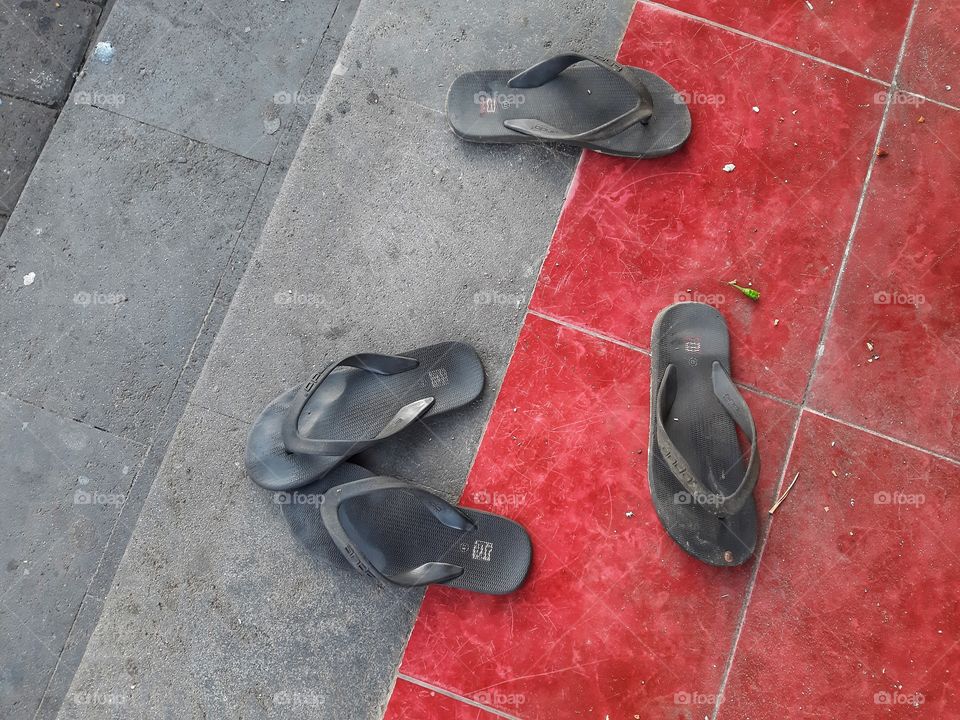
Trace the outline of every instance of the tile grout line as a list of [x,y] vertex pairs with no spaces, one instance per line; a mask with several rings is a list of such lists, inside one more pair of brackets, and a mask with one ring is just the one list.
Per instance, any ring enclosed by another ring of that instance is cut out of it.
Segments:
[[[508,714],[495,708],[484,705],[478,702],[405,674],[398,672],[396,677],[410,683],[439,694],[506,719],[507,720],[520,720],[516,716]],[[394,694],[391,690],[390,697]]]
[[[778,484],[776,497],[780,497],[790,463],[804,413],[809,411],[806,406],[810,389],[823,351],[827,332],[835,310],[842,282],[867,196],[869,185],[877,159],[877,154],[895,97],[898,79],[907,48],[920,0],[913,0],[912,6],[892,75],[886,106],[880,122],[871,158],[850,232],[824,321],[815,357],[794,425],[791,439],[786,452]],[[740,639],[745,626],[750,603],[757,583],[763,555],[775,521],[771,515],[766,527],[744,598],[741,612],[731,645],[725,669],[721,679],[711,720],[718,720],[723,702],[723,697],[733,668]]]
[[528,309],[527,314],[532,315],[564,327],[625,348],[642,354],[648,357],[650,356],[650,351],[629,343],[588,328],[583,327],[550,315],[537,310]]
[[[709,720],[717,720],[723,701],[724,694],[732,669],[738,645],[745,625],[751,599],[754,591],[761,566],[763,556],[772,529],[774,519],[771,515],[761,537],[754,564],[749,577],[734,631],[728,655],[718,688],[713,712]],[[803,413],[801,408],[794,422],[790,440],[784,458],[774,497],[780,497],[786,477]]]
[[876,83],[885,87],[890,87],[890,84],[876,77],[853,69],[811,54],[801,50],[764,38],[736,28],[719,23],[697,15],[680,10],[653,0],[638,0],[638,4],[655,7],[672,14],[700,22],[709,26],[729,32],[749,39],[767,46],[774,47],[790,53]]
[[909,442],[866,427],[845,420],[825,412],[808,407],[800,408],[806,412],[833,422],[865,433],[917,452],[926,454],[948,463],[960,466],[960,458],[949,456],[928,448],[925,448]]
[[849,261],[867,197],[870,182],[878,160],[877,155],[895,98],[899,73],[901,69],[919,3],[919,0],[914,0],[896,63],[885,107],[881,119],[871,157],[848,238],[837,274],[818,342],[815,357],[802,398],[801,406],[806,407],[809,395],[816,372],[824,352],[827,335],[838,301],[843,278]]

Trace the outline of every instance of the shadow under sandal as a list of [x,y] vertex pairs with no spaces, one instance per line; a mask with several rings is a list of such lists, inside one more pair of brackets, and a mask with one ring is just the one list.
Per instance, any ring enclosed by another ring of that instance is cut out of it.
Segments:
[[249,434],[245,459],[248,473],[254,482],[270,490],[292,490],[318,480],[349,457],[373,446],[394,435],[418,420],[435,416],[466,405],[480,395],[484,384],[484,370],[474,348],[464,343],[446,342],[411,351],[398,356],[364,353],[353,355],[331,364],[324,370],[313,375],[306,384],[286,391],[267,406],[254,423]]
[[[654,323],[651,345],[651,408],[648,480],[655,509],[666,531],[686,552],[713,566],[734,566],[744,563],[754,552],[757,536],[757,513],[752,493],[758,478],[760,465],[754,421],[746,404],[730,377],[729,334],[722,315],[712,306],[698,303],[679,303],[662,310]],[[746,466],[737,433],[738,426],[751,446]]]
[[453,506],[431,492],[407,482],[389,477],[371,477],[335,486],[326,492],[317,507],[330,538],[350,564],[376,581],[383,588],[387,583],[407,587],[441,584],[480,593],[499,595],[515,591],[527,576],[531,558],[531,542],[526,530],[519,524],[502,516],[477,510]]
[[[522,71],[472,71],[457,78],[448,91],[446,110],[450,126],[459,137],[471,142],[508,144],[554,142],[588,148],[602,153],[635,158],[652,158],[670,154],[680,148],[690,135],[691,121],[689,110],[677,91],[658,75],[636,67],[625,66],[597,56],[577,53],[563,53]],[[591,66],[570,68],[582,62],[589,62]]]

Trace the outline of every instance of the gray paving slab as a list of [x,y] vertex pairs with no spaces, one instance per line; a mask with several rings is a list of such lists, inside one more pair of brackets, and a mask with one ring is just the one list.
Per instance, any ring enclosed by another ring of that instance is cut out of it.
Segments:
[[61,104],[69,90],[101,11],[97,5],[83,0],[14,0],[0,3],[0,57],[4,58],[0,66],[0,92],[53,106]]
[[32,103],[0,94],[0,211],[7,216],[13,209],[22,189],[56,119],[57,111]]
[[79,703],[87,699],[83,696],[66,697],[72,677],[74,670],[82,658],[87,642],[95,627],[102,611],[103,600],[87,595],[84,599],[53,674],[45,689],[37,712],[32,716],[33,720],[51,720],[56,717],[65,698],[68,702]]
[[442,110],[449,85],[458,74],[474,70],[524,68],[548,56],[571,49],[593,51],[608,56],[617,50],[633,2],[596,0],[541,2],[506,1],[496,6],[487,0],[450,6],[431,0],[411,0],[403,3],[363,3],[345,44],[338,74],[370,86],[379,94],[397,94],[431,108]]
[[[495,148],[463,144],[451,134],[440,111],[445,84],[457,66],[442,67],[444,58],[500,58],[509,51],[533,63],[545,50],[576,39],[579,46],[613,52],[630,8],[624,2],[613,12],[590,2],[578,15],[567,1],[515,15],[517,5],[489,0],[468,5],[415,1],[408,23],[384,0],[363,0],[333,79],[326,87],[221,328],[108,595],[101,620],[71,686],[71,693],[126,693],[122,708],[63,706],[60,718],[255,717],[379,718],[420,598],[419,593],[377,591],[338,560],[311,566],[293,544],[268,495],[245,479],[241,462],[247,424],[272,397],[330,359],[361,349],[396,351],[440,339],[461,338],[476,345],[488,371],[488,389],[480,402],[363,455],[371,468],[424,482],[452,499],[459,494],[509,357],[578,155],[541,147]],[[423,63],[414,53],[427,37],[435,60]],[[434,83],[439,89],[432,98],[416,92]]]
[[[298,551],[271,496],[245,479],[242,460],[247,424],[198,408],[188,408],[147,500],[148,511],[143,514],[59,718],[79,718],[349,718],[370,717],[370,705],[381,709],[393,677],[381,669],[397,662],[406,636],[396,628],[409,627],[419,602],[419,592],[378,591],[336,556],[317,565]],[[72,703],[73,697],[119,699],[117,703]]]
[[115,5],[97,39],[104,51],[93,54],[75,91],[88,94],[96,105],[262,162],[268,162],[277,144],[279,129],[288,122],[302,81],[319,48],[324,29],[337,7],[337,0],[322,0],[257,3],[238,3],[231,0],[155,0],[149,3],[123,2]]
[[103,550],[138,467],[142,447],[93,428],[54,415],[7,396],[0,396],[0,569],[0,646],[4,660],[0,672],[0,708],[4,717],[31,717],[39,704],[81,606],[85,590],[95,572]]
[[[214,294],[219,279],[263,177],[264,165],[90,106],[67,105],[0,240],[4,312],[0,316],[0,331],[9,341],[0,346],[3,391],[37,405],[142,442],[151,440]],[[23,282],[33,272],[31,285]]]

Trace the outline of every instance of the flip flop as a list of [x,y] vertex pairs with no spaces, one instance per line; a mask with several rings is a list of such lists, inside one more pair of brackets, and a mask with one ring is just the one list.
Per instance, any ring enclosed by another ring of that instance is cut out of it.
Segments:
[[283,503],[283,512],[293,533],[313,556],[321,558],[328,556],[331,542],[354,568],[374,579],[381,588],[389,584],[409,587],[440,584],[481,593],[500,595],[515,591],[526,577],[531,559],[531,541],[522,525],[504,517],[477,510],[453,506],[424,488],[390,477],[376,477],[362,468],[346,463],[331,474],[366,475],[331,488],[325,479],[287,495],[289,499]]
[[466,405],[480,395],[484,382],[483,367],[474,349],[465,343],[449,342],[418,349],[396,356],[367,353],[353,355],[331,364],[324,370],[313,375],[306,384],[288,390],[271,402],[254,422],[248,437],[245,460],[248,474],[255,483],[273,491],[291,490],[318,480],[347,458],[379,443],[418,420],[438,415]]
[[[722,315],[711,306],[698,303],[678,303],[662,310],[653,325],[651,347],[651,410],[648,479],[655,509],[667,533],[688,553],[713,566],[733,566],[742,564],[753,554],[757,536],[757,513],[752,493],[758,478],[760,465],[755,426],[749,409],[730,377],[729,334]],[[738,426],[750,444],[749,457],[745,467],[737,433]]]
[[[676,89],[654,73],[635,67],[625,66],[597,56],[577,53],[564,53],[541,62],[523,71],[477,71],[462,75],[453,82],[447,95],[446,108],[448,120],[455,134],[470,142],[505,144],[555,142],[583,147],[607,154],[637,158],[654,158],[674,152],[687,140],[691,130],[691,114]],[[583,60],[592,63],[590,67],[567,69]]]

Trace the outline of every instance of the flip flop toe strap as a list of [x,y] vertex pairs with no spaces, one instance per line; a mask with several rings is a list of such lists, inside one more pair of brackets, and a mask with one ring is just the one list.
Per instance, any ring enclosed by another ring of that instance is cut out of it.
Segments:
[[653,99],[647,87],[618,64],[597,56],[572,52],[558,55],[543,61],[509,79],[508,86],[512,88],[529,88],[538,87],[554,79],[570,66],[583,61],[591,62],[627,82],[637,95],[637,103],[624,113],[590,129],[579,133],[571,133],[536,118],[504,120],[504,126],[518,132],[552,142],[593,141],[607,139],[638,123],[646,124],[653,115]]
[[756,439],[756,429],[750,410],[721,364],[715,361],[712,366],[712,381],[714,393],[721,404],[750,442],[750,454],[746,470],[740,484],[732,494],[725,495],[708,487],[698,478],[691,465],[673,443],[666,430],[664,421],[677,395],[677,370],[673,364],[668,365],[657,392],[656,404],[656,436],[658,448],[672,473],[689,493],[694,501],[713,514],[722,517],[736,514],[745,504],[751,495],[758,480],[760,465]]

